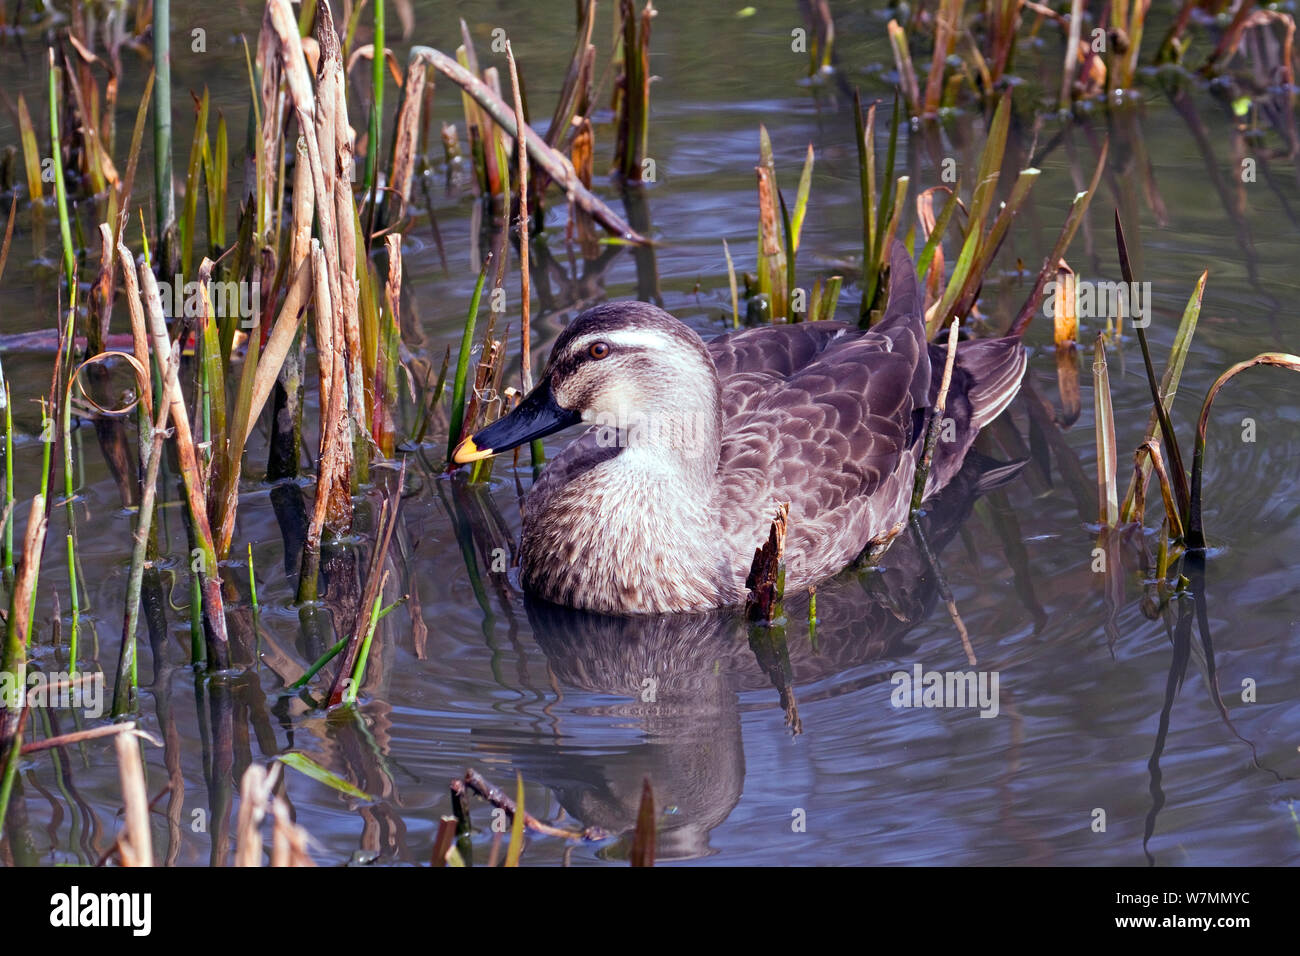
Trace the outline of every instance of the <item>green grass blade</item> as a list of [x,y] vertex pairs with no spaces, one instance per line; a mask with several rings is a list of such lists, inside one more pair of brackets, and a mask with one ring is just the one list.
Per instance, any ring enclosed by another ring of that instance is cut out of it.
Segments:
[[314,780],[323,784],[344,795],[371,802],[377,799],[321,765],[304,754],[293,751],[277,755],[276,760]]
[[793,212],[790,217],[791,223],[790,229],[792,253],[797,253],[800,243],[801,232],[808,208],[814,163],[814,152],[813,145],[809,144],[799,182]]
[[525,814],[524,803],[524,788],[521,775],[517,774],[517,781],[515,811],[512,820],[510,840],[504,865],[508,867],[518,867],[523,849],[523,838]]
[[471,301],[462,337],[453,384],[447,452],[447,459],[449,463],[456,446],[460,440],[464,422],[466,385],[481,297],[492,259],[490,251],[485,257]]
[[70,302],[74,293],[75,273],[75,256],[72,241],[60,141],[58,110],[57,77],[52,48],[49,55],[48,90],[52,156],[56,197],[62,246],[65,280]]
[[960,180],[954,186],[937,219],[917,262],[917,273],[923,283],[930,268],[930,265],[946,231],[948,224],[960,202]]
[[[1177,495],[1179,507],[1185,515],[1184,525],[1187,526],[1190,515],[1191,493],[1180,449],[1170,416],[1161,400],[1144,327],[1134,326],[1138,336],[1152,399],[1153,409],[1158,416],[1166,451],[1169,459],[1174,488]],[[1134,278],[1119,211],[1115,211],[1115,223],[1117,247],[1123,280],[1133,288]]]
[[[1161,405],[1168,414],[1171,410],[1198,321],[1208,272],[1204,271],[1198,280],[1185,308],[1158,392]],[[1132,519],[1138,481],[1147,482],[1151,471],[1151,463],[1149,459],[1142,462],[1140,476],[1136,473],[1131,477],[1121,510],[1121,520],[1126,522]],[[1160,427],[1159,415],[1153,406],[1144,437],[1143,442],[1155,439]]]
[[43,199],[43,189],[41,173],[41,158],[35,131],[25,99],[21,93],[18,97],[17,106],[20,135],[23,151],[26,176],[30,197],[34,202]]

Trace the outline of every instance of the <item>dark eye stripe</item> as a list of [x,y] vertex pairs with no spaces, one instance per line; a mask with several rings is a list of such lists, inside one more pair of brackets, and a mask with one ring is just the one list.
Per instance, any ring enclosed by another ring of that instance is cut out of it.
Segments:
[[[583,364],[591,359],[589,347],[598,343],[592,342],[585,347],[575,350],[570,349],[568,353],[554,363],[553,371],[556,375],[563,377],[573,373]],[[626,356],[640,354],[650,350],[645,346],[619,345],[617,350],[620,356]],[[613,354],[614,350],[611,346],[610,352],[604,357],[608,358]]]

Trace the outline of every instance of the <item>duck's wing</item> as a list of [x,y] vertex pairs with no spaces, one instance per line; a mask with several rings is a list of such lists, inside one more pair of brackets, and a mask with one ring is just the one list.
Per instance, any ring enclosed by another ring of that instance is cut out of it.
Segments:
[[928,377],[928,353],[895,350],[892,338],[873,332],[846,335],[821,351],[811,362],[786,377],[741,372],[723,384],[731,392],[738,385],[754,386],[749,393],[726,402],[739,410],[725,419],[720,473],[726,481],[735,477],[752,492],[761,491],[791,503],[793,517],[807,519],[835,510],[857,498],[873,494],[890,475],[897,471],[916,429],[913,383],[920,374]]
[[720,467],[719,511],[725,533],[742,561],[766,536],[776,504],[790,504],[790,524],[786,545],[788,585],[799,586],[836,571],[854,558],[870,541],[892,535],[906,515],[915,465],[915,446],[930,399],[931,371],[919,285],[905,247],[896,241],[891,250],[890,298],[883,318],[867,332],[830,322],[774,327],[726,336],[715,356],[722,379],[726,415]]
[[[738,414],[750,406],[750,398],[782,383],[849,339],[862,338],[862,330],[844,323],[827,321],[780,325],[770,325],[728,333],[706,343],[723,385],[724,414]],[[870,331],[889,339],[888,349],[908,355],[918,366],[909,391],[915,404],[922,405],[929,399],[929,365],[921,360],[925,347],[924,301],[913,263],[901,241],[893,240],[888,274],[889,297],[884,316]]]
[[721,386],[724,417],[731,418],[745,412],[770,391],[780,388],[792,375],[816,361],[829,348],[846,336],[858,336],[861,332],[845,324],[836,322],[818,322],[789,325],[768,325],[727,334],[706,343],[717,369]]

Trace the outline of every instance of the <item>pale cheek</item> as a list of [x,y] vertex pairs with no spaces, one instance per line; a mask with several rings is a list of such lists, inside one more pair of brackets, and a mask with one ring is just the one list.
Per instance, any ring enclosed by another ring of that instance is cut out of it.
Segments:
[[[624,416],[638,409],[640,405],[634,389],[630,387],[625,383],[618,383],[602,389],[592,397],[592,404],[588,411],[607,416]],[[584,412],[584,420],[586,420],[586,412]]]

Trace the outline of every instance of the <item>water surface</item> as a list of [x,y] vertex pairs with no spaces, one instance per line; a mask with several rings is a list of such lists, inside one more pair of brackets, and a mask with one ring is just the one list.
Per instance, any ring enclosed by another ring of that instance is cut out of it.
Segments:
[[[189,613],[168,607],[169,641],[141,664],[141,724],[167,744],[145,749],[151,794],[175,784],[155,807],[155,845],[178,865],[227,860],[239,778],[249,762],[301,750],[376,798],[363,802],[289,771],[287,794],[320,862],[426,863],[451,782],[471,766],[508,791],[522,774],[529,812],[562,826],[602,826],[612,837],[587,844],[532,838],[524,862],[595,865],[625,859],[644,777],[652,781],[661,813],[659,859],[726,864],[1288,864],[1300,859],[1294,780],[1300,769],[1300,602],[1293,557],[1300,552],[1300,410],[1295,381],[1275,369],[1251,370],[1228,386],[1215,407],[1208,435],[1206,524],[1213,546],[1201,592],[1226,719],[1218,709],[1200,636],[1177,637],[1186,596],[1155,621],[1144,614],[1139,542],[1157,530],[1134,530],[1123,547],[1118,602],[1096,572],[1095,443],[1089,349],[1084,350],[1082,414],[1054,446],[1049,474],[1035,470],[984,497],[958,493],[932,507],[925,526],[982,672],[999,674],[999,714],[893,706],[893,673],[969,669],[958,631],[914,542],[903,538],[875,570],[847,574],[819,590],[815,638],[801,597],[791,598],[783,640],[753,638],[728,615],[617,623],[530,604],[492,566],[492,547],[508,547],[520,527],[517,493],[532,477],[503,458],[485,487],[439,474],[446,425],[414,455],[392,560],[391,599],[408,592],[412,600],[382,621],[361,702],[355,713],[326,714],[281,691],[322,650],[302,629],[265,467],[264,429],[249,450],[229,578],[242,597],[230,606],[247,617],[246,543],[252,542],[261,604],[261,666],[210,680],[188,667]],[[1186,115],[1150,80],[1126,111],[1096,111],[1043,156],[1032,205],[1013,227],[980,303],[992,326],[1008,324],[1108,133],[1111,167],[1068,257],[1082,277],[1119,279],[1110,217],[1122,207],[1142,278],[1153,282],[1152,352],[1161,368],[1197,275],[1210,269],[1201,321],[1172,414],[1187,449],[1204,391],[1227,365],[1266,350],[1296,350],[1298,171],[1284,156],[1257,183],[1240,183],[1233,117],[1206,88],[1190,90]],[[658,178],[647,190],[661,304],[705,334],[723,331],[730,315],[724,238],[742,270],[754,270],[758,124],[771,133],[782,188],[791,196],[808,143],[818,158],[799,258],[799,284],[839,271],[852,278],[861,240],[849,83],[870,99],[889,96],[884,16],[836,6],[842,83],[805,81],[806,60],[789,49],[797,6],[780,2],[741,19],[725,5],[706,13],[667,5],[654,22],[651,151]],[[112,744],[96,740],[56,758],[44,753],[25,761],[8,837],[9,858],[30,864],[94,863],[111,848],[120,800]],[[444,272],[423,211],[405,234],[405,313],[424,338],[411,346],[435,365],[458,341],[473,282],[470,195],[446,187],[437,150],[432,193],[449,266]],[[133,525],[87,426],[78,432],[80,549],[90,597],[86,668],[114,670]],[[454,49],[457,15],[466,17],[486,66],[494,26],[514,36],[534,115],[549,114],[572,44],[572,4],[418,3],[413,41]],[[257,3],[212,10],[177,4],[177,30],[204,21],[208,53],[177,53],[173,76],[179,143],[193,123],[184,90],[206,83],[236,131],[248,108],[240,32],[261,22]],[[564,207],[553,193],[547,212],[554,309],[533,319],[541,354],[582,305],[638,295],[638,264],[629,252],[613,255],[601,274],[573,277],[563,247]],[[3,333],[49,328],[56,306],[52,244],[34,250],[31,220],[21,217],[0,300]],[[1134,337],[1109,352],[1123,485],[1147,420],[1149,395]],[[5,354],[19,420],[19,498],[30,496],[41,450],[34,397],[47,389],[50,354]],[[914,183],[938,184],[937,156],[973,171],[985,120],[969,115],[951,119],[934,152],[909,135],[903,147]],[[56,590],[68,628],[62,508],[54,510],[38,602],[39,663],[55,670],[61,658],[49,644]],[[1056,83],[1056,46],[1048,41],[1040,65],[1028,49],[1012,138],[1017,163],[1028,163],[1035,134],[1029,103]],[[43,48],[10,46],[0,65],[4,86],[41,103]],[[1036,442],[1024,395],[980,447],[1005,461]],[[1030,332],[1032,390],[1059,409],[1049,323],[1040,315]],[[177,608],[187,602],[184,532],[173,494],[162,519]],[[120,128],[129,130],[145,68],[128,53]],[[473,803],[475,858],[486,861],[493,837],[488,806]],[[440,81],[433,122],[461,122],[458,93]],[[613,150],[612,114],[603,110],[596,132],[598,163]],[[859,289],[847,281],[838,317],[855,320]],[[365,493],[357,531],[369,530],[379,498]],[[595,31],[603,62],[610,41],[607,9]],[[1061,127],[1049,115],[1037,137],[1041,149]],[[1088,345],[1105,324],[1085,319],[1079,338]],[[516,279],[506,320],[517,339]],[[1256,441],[1242,441],[1245,418],[1254,419]],[[74,715],[50,714],[66,732]],[[18,142],[6,119],[0,142]]]

